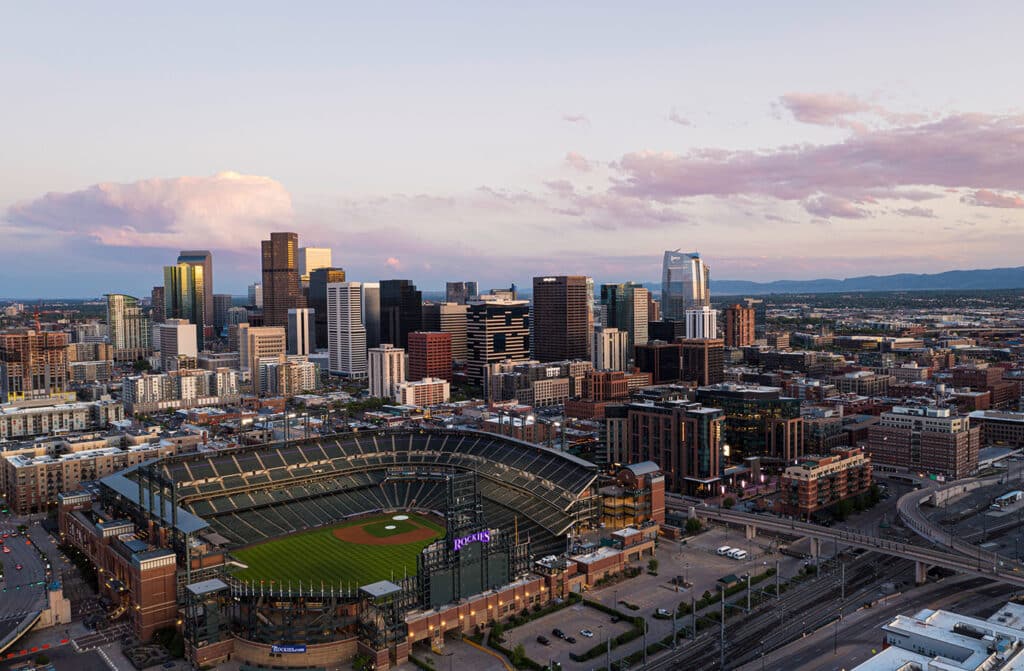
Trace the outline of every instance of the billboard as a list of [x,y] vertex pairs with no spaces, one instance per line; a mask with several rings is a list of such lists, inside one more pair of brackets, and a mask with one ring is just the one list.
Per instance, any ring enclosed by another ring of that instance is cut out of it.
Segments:
[[282,645],[275,645],[270,646],[272,647],[272,653],[282,653],[286,654],[303,653],[307,653],[307,646],[304,644]]

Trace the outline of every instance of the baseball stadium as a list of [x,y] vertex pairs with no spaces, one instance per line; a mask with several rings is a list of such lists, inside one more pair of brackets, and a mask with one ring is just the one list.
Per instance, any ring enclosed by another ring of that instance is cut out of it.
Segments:
[[[115,614],[130,618],[137,633],[144,637],[173,618],[183,619],[187,646],[194,663],[208,664],[235,656],[250,668],[282,667],[325,668],[358,654],[370,654],[379,669],[404,659],[415,636],[407,621],[413,614],[435,612],[489,593],[501,604],[502,589],[534,601],[546,590],[530,582],[533,558],[564,553],[571,535],[597,525],[596,466],[571,455],[499,435],[463,430],[391,430],[341,434],[313,439],[179,455],[145,463],[101,479],[97,496],[70,495],[61,500],[60,521],[75,543],[91,551],[122,605]],[[145,570],[159,565],[167,588],[163,603]],[[87,534],[110,539],[105,554]],[[472,617],[485,625],[487,609]]]

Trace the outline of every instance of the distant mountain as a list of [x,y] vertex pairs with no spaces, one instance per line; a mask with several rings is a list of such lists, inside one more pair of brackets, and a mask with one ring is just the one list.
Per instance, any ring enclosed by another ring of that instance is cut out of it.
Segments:
[[781,280],[763,283],[737,280],[711,280],[711,293],[722,295],[755,294],[864,292],[948,290],[979,290],[1024,288],[1024,265],[1023,267],[950,271],[936,274],[899,274],[880,276],[866,276],[843,279]]

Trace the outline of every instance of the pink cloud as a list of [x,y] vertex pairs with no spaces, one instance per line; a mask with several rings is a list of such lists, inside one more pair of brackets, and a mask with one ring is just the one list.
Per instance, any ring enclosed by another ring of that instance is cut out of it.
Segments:
[[979,206],[1001,208],[1024,208],[1024,198],[1016,194],[1003,194],[992,191],[988,189],[979,189],[970,194],[962,197],[961,201],[971,204]]
[[869,217],[871,213],[859,207],[853,202],[836,196],[823,195],[808,200],[803,204],[806,211],[813,215],[825,218],[838,218],[857,219]]
[[400,269],[401,263],[399,259],[393,256],[389,257],[385,260],[385,265],[394,270]]
[[793,116],[799,122],[809,124],[863,129],[864,125],[848,120],[849,116],[873,110],[873,106],[855,97],[843,94],[833,93],[829,94],[815,93],[789,93],[782,96],[779,101]]
[[594,167],[593,163],[580,153],[574,151],[570,151],[566,155],[564,160],[567,166],[580,172],[590,172]]
[[903,216],[929,218],[937,218],[935,213],[932,209],[916,206],[902,209],[897,209],[896,213]]

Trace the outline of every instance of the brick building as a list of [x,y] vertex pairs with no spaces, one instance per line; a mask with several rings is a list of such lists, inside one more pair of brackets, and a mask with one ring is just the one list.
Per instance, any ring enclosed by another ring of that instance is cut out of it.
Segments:
[[926,407],[898,407],[881,414],[879,423],[868,428],[868,451],[874,463],[910,470],[945,476],[954,479],[966,477],[977,470],[980,428],[971,426],[970,417],[954,416],[948,408]]
[[452,381],[452,333],[437,331],[432,332],[422,331],[409,333],[407,354],[408,358],[409,372],[408,379],[413,380],[418,380],[426,378],[440,378]]
[[799,464],[786,468],[781,477],[778,497],[776,501],[776,512],[808,518],[815,513],[843,501],[865,493],[870,489],[872,481],[871,458],[860,449],[856,448],[836,449],[828,456],[808,455],[802,458]]

